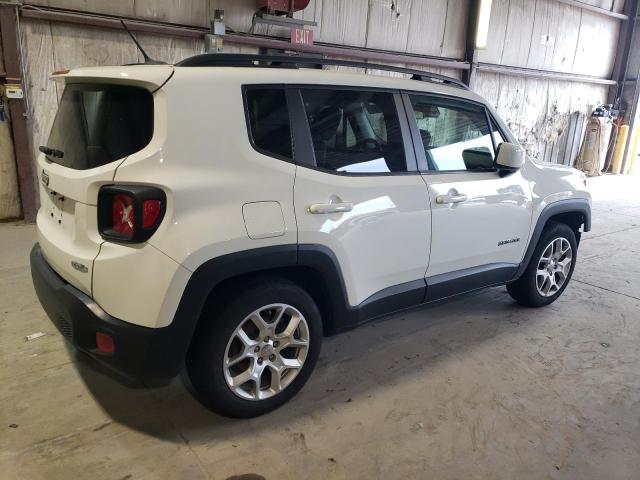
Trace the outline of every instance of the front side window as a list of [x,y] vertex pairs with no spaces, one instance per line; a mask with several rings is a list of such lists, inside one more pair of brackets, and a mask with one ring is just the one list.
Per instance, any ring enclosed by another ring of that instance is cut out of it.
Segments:
[[251,88],[246,90],[246,105],[251,139],[256,148],[266,154],[289,160],[293,159],[290,124],[285,92],[284,88]]
[[48,156],[49,160],[70,168],[81,170],[94,168],[123,158],[144,148],[151,140],[153,133],[153,97],[149,91],[140,87],[106,84],[67,84],[64,90],[46,147],[59,151],[60,155]]
[[311,134],[317,167],[334,172],[360,174],[370,174],[400,172],[405,172],[407,168],[399,120],[394,101],[393,94],[386,92],[347,90],[313,89],[302,89],[302,95]]
[[452,101],[419,95],[410,95],[411,102],[429,169],[439,171],[485,171],[494,169],[493,163],[495,154],[488,121],[483,107],[468,103]]

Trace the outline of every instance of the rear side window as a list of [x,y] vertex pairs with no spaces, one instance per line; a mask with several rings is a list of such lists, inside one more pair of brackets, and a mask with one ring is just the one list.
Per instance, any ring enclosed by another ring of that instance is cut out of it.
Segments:
[[485,171],[494,169],[494,147],[486,114],[483,107],[466,102],[441,99],[418,95],[410,95],[416,121],[430,170],[445,171]]
[[407,166],[399,120],[392,93],[371,91],[316,89],[302,89],[302,95],[313,143],[316,166],[323,169],[340,173],[371,174],[397,172],[407,172]]
[[48,155],[49,160],[70,168],[82,170],[98,167],[123,158],[144,148],[151,140],[153,133],[153,98],[150,92],[143,88],[127,86],[103,84],[68,84],[64,90],[47,145],[48,148],[60,151],[56,156]]
[[250,137],[255,148],[265,154],[292,161],[292,147],[291,132],[285,92],[283,88],[248,88],[245,94]]

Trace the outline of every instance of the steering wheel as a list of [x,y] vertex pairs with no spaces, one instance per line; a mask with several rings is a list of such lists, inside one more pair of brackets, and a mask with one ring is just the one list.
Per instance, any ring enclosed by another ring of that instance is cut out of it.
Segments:
[[381,143],[376,140],[372,138],[366,138],[357,142],[355,146],[359,150],[367,152],[382,152],[382,147]]

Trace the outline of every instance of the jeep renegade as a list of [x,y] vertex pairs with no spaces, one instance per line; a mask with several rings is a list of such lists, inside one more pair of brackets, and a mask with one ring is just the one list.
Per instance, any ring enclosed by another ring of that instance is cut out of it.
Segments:
[[[201,400],[215,411],[238,418],[259,415],[280,406],[299,391],[316,365],[323,336],[346,330],[368,320],[489,286],[506,285],[511,296],[522,305],[539,308],[556,300],[566,288],[574,269],[581,232],[591,229],[590,198],[583,173],[568,167],[531,161],[493,108],[456,79],[393,67],[287,56],[204,54],[171,65],[140,65],[75,69],[52,75],[65,86],[50,135],[37,160],[41,203],[37,218],[38,242],[30,253],[34,287],[45,311],[64,337],[79,349],[120,374],[147,383],[165,383],[185,367]],[[402,74],[402,78],[317,68],[319,63],[373,68]]]

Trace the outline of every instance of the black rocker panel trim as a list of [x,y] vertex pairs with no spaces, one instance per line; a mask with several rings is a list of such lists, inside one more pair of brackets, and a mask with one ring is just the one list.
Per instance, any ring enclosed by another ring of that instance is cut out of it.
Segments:
[[426,301],[430,302],[477,290],[483,288],[496,285],[506,284],[511,280],[518,269],[519,264],[501,263],[494,263],[460,270],[437,275],[427,278],[426,281],[428,285],[426,295]]
[[350,306],[338,260],[329,248],[318,245],[299,245],[298,264],[311,268],[320,274],[329,302],[330,316],[326,330],[332,333],[346,330],[370,320],[415,307],[425,303],[436,301],[487,287],[505,284],[511,280],[518,269],[519,264],[499,263],[480,266],[408,282],[386,288],[374,294],[356,306]]
[[591,209],[588,200],[584,199],[567,199],[565,200],[560,200],[549,205],[543,209],[537,221],[522,262],[512,280],[515,280],[523,274],[530,262],[541,235],[546,225],[550,218],[559,214],[568,213],[580,213],[583,217],[583,231],[587,232],[591,230]]
[[417,306],[424,302],[427,290],[427,286],[424,279],[420,279],[412,281],[386,288],[369,297],[355,308],[357,312],[357,318],[359,323],[391,313],[396,312]]
[[328,247],[315,244],[301,244],[267,247],[235,253],[209,260],[196,270],[189,281],[179,305],[172,325],[181,325],[190,338],[206,301],[212,290],[223,281],[245,274],[256,273],[288,267],[304,267],[313,271],[319,279],[323,291],[325,331],[330,334],[349,329],[367,321],[434,301],[490,286],[509,283],[518,268],[517,264],[494,264],[475,267],[424,279],[418,279],[386,288],[372,295],[357,306],[349,305],[346,287],[338,259]]

